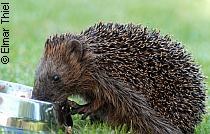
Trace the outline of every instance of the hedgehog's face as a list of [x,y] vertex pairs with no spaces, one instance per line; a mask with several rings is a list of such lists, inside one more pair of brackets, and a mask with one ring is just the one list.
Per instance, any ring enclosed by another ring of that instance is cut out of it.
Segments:
[[41,61],[36,71],[35,81],[34,83],[33,98],[45,101],[54,101],[55,96],[59,97],[58,94],[61,95],[61,93],[59,92],[63,92],[65,91],[64,86],[64,82],[63,78],[65,75],[63,71],[61,70],[65,68],[59,68],[53,60],[49,60],[42,60]]
[[82,88],[80,86],[82,82],[82,80],[87,79],[88,75],[85,69],[82,65],[84,59],[82,58],[83,56],[83,50],[81,44],[76,40],[73,40],[69,41],[64,41],[60,43],[62,44],[57,44],[51,45],[53,44],[46,45],[44,55],[36,71],[33,94],[33,98],[41,100],[53,102],[56,101],[61,101],[67,98],[69,95],[76,94],[78,88]]

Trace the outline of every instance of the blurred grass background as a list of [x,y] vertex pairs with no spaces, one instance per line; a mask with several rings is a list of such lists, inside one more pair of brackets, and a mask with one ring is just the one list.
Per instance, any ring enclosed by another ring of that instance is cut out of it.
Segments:
[[[10,63],[6,65],[0,64],[0,79],[4,80],[11,81],[33,86],[34,75],[34,71],[41,55],[44,45],[46,39],[49,35],[68,32],[75,33],[80,33],[81,31],[98,22],[110,22],[127,23],[142,24],[151,28],[155,28],[160,30],[162,34],[170,34],[174,40],[182,42],[187,50],[192,54],[197,63],[201,65],[201,68],[206,77],[210,76],[210,53],[209,55],[210,47],[210,0],[201,0],[197,1],[187,0],[178,0],[174,1],[160,0],[156,1],[150,0],[114,0],[116,1],[110,0],[103,1],[97,0],[64,0],[60,1],[56,0],[23,0],[19,1],[10,1],[10,26],[9,24],[10,32]],[[81,121],[78,116],[74,117],[75,123],[75,133],[124,133],[117,131],[117,128],[113,130],[109,126],[102,124],[91,125],[87,120]],[[210,133],[210,102],[208,98],[207,103],[207,112],[202,123],[196,128],[196,133],[201,134],[206,134]],[[206,79],[208,90],[210,86],[209,78]]]

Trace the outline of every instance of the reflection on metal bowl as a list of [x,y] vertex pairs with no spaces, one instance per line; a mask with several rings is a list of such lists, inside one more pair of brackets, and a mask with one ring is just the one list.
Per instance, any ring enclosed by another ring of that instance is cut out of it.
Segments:
[[15,97],[4,93],[0,93],[0,101],[1,99],[0,106],[0,124],[1,126],[18,128],[35,132],[44,131],[53,131],[57,128],[56,125],[55,112],[51,103],[34,100],[30,99],[22,98]]
[[[12,131],[16,132],[21,130],[25,132],[36,133],[34,132],[45,133],[56,133],[56,129],[57,131],[58,129],[56,118],[56,112],[53,107],[53,104],[46,102],[35,100],[27,98],[18,97],[18,95],[16,95],[16,96],[8,91],[9,88],[7,84],[4,90],[4,93],[0,93],[0,132],[3,131]],[[30,90],[24,90],[23,93],[26,93],[27,91],[31,92],[32,90],[28,89]],[[21,85],[19,85],[20,87],[19,91],[21,92]],[[10,85],[14,84],[9,82],[9,86]],[[2,81],[0,81],[1,86],[2,85]],[[23,87],[27,87],[25,86],[23,85]]]

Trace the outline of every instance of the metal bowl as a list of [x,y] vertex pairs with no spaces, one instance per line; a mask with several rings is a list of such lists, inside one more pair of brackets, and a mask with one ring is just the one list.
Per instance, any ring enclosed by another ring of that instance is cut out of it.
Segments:
[[[1,128],[5,129],[0,131],[23,131],[27,131],[43,133],[56,133],[56,130],[58,130],[58,124],[56,120],[56,112],[54,109],[53,104],[46,102],[30,99],[29,99],[31,96],[32,88],[20,84],[3,81],[0,81],[1,88],[0,99],[0,128]],[[18,91],[17,89],[18,86]]]

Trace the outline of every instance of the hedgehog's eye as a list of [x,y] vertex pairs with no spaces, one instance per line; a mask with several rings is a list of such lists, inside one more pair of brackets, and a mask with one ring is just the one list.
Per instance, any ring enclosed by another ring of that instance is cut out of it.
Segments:
[[60,80],[60,76],[56,75],[55,74],[52,78],[54,82],[55,81],[56,82]]

